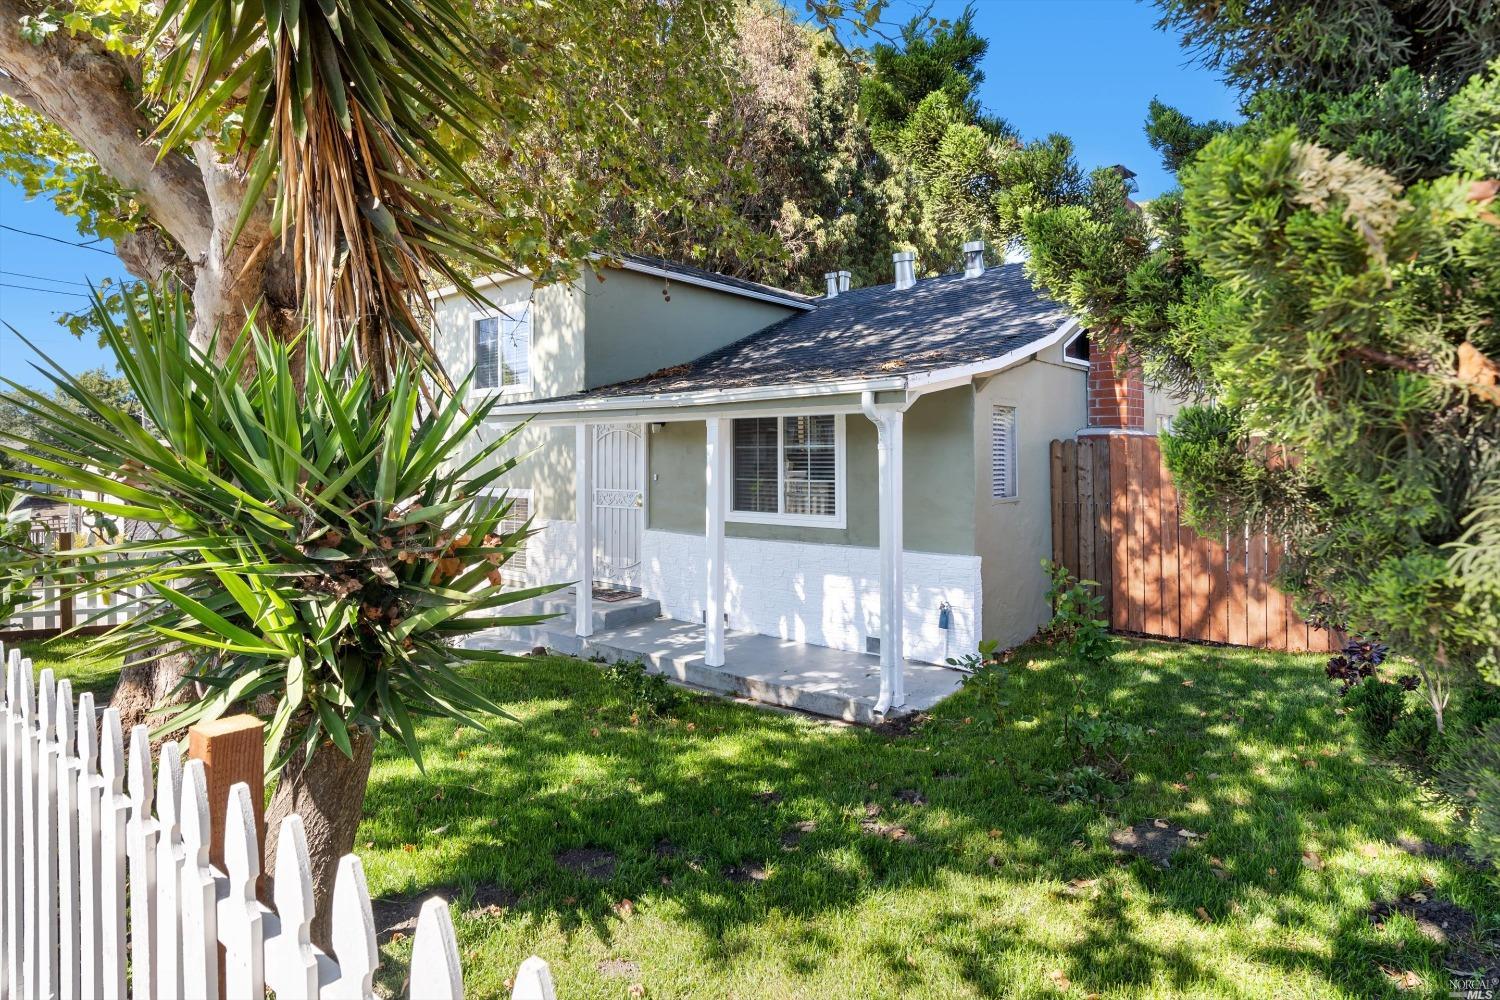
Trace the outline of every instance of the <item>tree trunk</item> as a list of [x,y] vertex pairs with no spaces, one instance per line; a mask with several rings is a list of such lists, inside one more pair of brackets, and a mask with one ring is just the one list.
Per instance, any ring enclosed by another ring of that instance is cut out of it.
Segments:
[[[189,664],[188,656],[179,652],[146,662],[139,662],[144,656],[125,662],[109,705],[119,710],[122,730],[127,736],[134,727],[141,724],[152,725],[152,712],[186,701],[183,692],[173,692]],[[151,656],[160,651],[153,650]]]
[[353,850],[359,825],[376,742],[376,734],[365,728],[350,729],[353,757],[347,757],[331,741],[323,740],[309,757],[295,752],[284,768],[266,813],[267,845],[267,873],[274,875],[280,823],[293,812],[301,817],[308,845],[316,913],[311,930],[312,942],[326,952],[330,950],[331,898],[339,859]]

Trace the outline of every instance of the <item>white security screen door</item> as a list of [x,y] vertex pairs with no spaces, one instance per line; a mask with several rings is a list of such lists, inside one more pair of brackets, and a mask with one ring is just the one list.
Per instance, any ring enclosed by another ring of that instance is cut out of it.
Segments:
[[640,550],[644,516],[645,445],[643,425],[595,425],[594,488],[595,579],[599,584],[639,591],[641,581]]

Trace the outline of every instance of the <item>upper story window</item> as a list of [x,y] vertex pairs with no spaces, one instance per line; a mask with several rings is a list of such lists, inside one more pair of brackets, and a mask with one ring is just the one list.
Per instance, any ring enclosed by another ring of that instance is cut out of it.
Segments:
[[531,305],[529,301],[509,305],[496,315],[478,318],[474,322],[474,357],[475,363],[474,388],[479,390],[524,392],[531,389],[530,351],[532,340]]
[[843,479],[844,455],[844,417],[834,415],[743,418],[733,421],[733,468],[731,476],[730,520],[842,527],[845,521]]

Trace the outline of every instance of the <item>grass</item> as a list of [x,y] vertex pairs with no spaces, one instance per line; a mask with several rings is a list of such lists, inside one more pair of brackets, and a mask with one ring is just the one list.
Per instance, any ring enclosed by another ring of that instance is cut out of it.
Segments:
[[[1052,800],[1066,761],[1055,740],[1074,693],[1067,669],[1044,648],[1024,648],[1011,664],[1004,721],[987,727],[973,690],[957,695],[906,736],[839,727],[691,695],[665,719],[635,722],[621,690],[592,665],[556,657],[485,669],[485,689],[518,718],[487,735],[433,722],[423,726],[426,775],[386,744],[379,750],[358,845],[376,898],[442,892],[453,901],[470,996],[496,996],[525,955],[543,955],[567,998],[624,997],[635,983],[650,997],[976,997],[981,996],[1360,997],[1400,995],[1387,972],[1415,971],[1423,983],[1415,995],[1447,995],[1439,950],[1402,916],[1375,929],[1367,917],[1370,902],[1421,889],[1469,907],[1491,928],[1500,916],[1495,882],[1450,860],[1412,857],[1392,845],[1401,836],[1448,842],[1451,823],[1397,774],[1363,758],[1317,658],[1157,643],[1126,643],[1111,672],[1092,681],[1093,699],[1147,731],[1120,796],[1103,804]],[[1109,850],[1111,830],[1159,817],[1203,835],[1165,871]],[[558,866],[554,857],[576,847],[612,852],[618,865],[613,879],[597,882]],[[494,885],[506,890],[509,906],[485,914],[469,906],[472,892]],[[898,840],[862,829],[871,803],[911,837]],[[410,940],[384,944],[394,989]],[[725,875],[741,865],[760,866],[765,880],[735,881]],[[816,826],[788,850],[786,831],[810,820]],[[919,790],[926,804],[903,802],[903,790]]]
[[51,666],[59,679],[66,678],[72,680],[74,697],[87,691],[94,692],[96,704],[104,704],[113,690],[121,665],[119,658],[101,658],[90,650],[91,639],[74,637],[49,641],[33,640],[20,643],[22,655],[32,658],[37,670]]

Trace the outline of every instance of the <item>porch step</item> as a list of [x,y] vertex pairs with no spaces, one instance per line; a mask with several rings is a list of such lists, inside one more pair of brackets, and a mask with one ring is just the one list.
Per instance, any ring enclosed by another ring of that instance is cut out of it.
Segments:
[[[624,600],[608,602],[597,599],[593,601],[592,621],[595,632],[626,627],[652,621],[662,616],[658,600],[635,596]],[[558,615],[556,619],[537,627],[546,631],[573,633],[575,601],[571,591],[552,594],[532,601],[534,613]],[[550,643],[537,643],[559,648]]]

